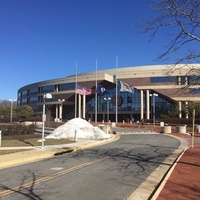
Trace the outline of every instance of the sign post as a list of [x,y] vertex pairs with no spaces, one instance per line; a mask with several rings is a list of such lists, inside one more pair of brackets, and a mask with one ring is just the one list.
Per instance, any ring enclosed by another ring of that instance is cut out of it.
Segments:
[[1,138],[2,131],[0,129],[0,148],[1,146],[1,142],[2,136]]

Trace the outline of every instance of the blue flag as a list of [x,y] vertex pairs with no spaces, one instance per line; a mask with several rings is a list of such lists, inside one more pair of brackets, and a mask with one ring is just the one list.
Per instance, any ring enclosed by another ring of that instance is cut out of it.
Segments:
[[97,94],[104,95],[102,94],[108,93],[108,91],[105,87],[100,84],[97,85],[97,91],[96,89]]

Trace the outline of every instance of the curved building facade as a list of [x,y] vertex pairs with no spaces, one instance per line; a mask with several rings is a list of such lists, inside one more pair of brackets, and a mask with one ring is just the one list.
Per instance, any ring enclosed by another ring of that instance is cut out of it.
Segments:
[[[195,73],[191,74],[191,69],[200,69],[200,65],[196,64],[191,65],[166,65],[146,66],[119,68],[104,70],[72,75],[67,77],[39,82],[24,86],[18,90],[18,105],[30,105],[36,114],[42,114],[45,94],[49,93],[52,94],[53,99],[45,99],[46,110],[47,109],[51,110],[51,114],[55,119],[68,120],[75,117],[79,117],[92,120],[93,121],[102,121],[102,120],[115,122],[132,119],[138,120],[142,119],[153,119],[153,117],[158,117],[162,114],[167,114],[177,105],[180,111],[179,118],[188,117],[186,113],[183,117],[181,111],[190,101],[195,102],[200,101],[200,95],[197,76],[195,78]],[[86,96],[77,94],[77,86],[79,86],[92,89],[92,93]],[[121,91],[121,82],[125,83],[134,88],[134,92]],[[107,91],[103,94],[97,94],[96,89],[99,84]]]

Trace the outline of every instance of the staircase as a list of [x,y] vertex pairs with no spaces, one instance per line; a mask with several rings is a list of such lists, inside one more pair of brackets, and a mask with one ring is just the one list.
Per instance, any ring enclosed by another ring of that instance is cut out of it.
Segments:
[[[44,131],[44,135],[46,136],[52,133],[55,128],[45,127]],[[34,134],[37,134],[42,135],[42,126],[40,126],[36,128],[34,132]]]

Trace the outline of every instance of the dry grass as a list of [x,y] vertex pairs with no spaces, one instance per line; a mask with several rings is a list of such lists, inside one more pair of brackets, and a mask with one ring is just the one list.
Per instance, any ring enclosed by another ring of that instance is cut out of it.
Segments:
[[[37,141],[40,140],[41,140],[41,135],[37,135],[33,134],[31,135],[24,135],[8,136],[4,136],[2,139],[1,143],[1,147],[28,147],[41,146],[41,142]],[[74,141],[67,139],[46,139],[44,143],[46,145],[55,145],[66,144],[73,143]],[[0,155],[1,155],[18,152],[21,151],[25,151],[23,150],[0,150]]]
[[[19,147],[23,146],[21,147],[34,146],[41,146],[41,142],[37,141],[40,139],[38,138],[33,138],[29,139],[25,139],[15,140],[17,139],[11,140],[2,140],[2,145],[0,146],[5,147]],[[65,144],[72,143],[73,141],[66,139],[46,139],[44,143],[46,144],[44,145],[54,145]]]

